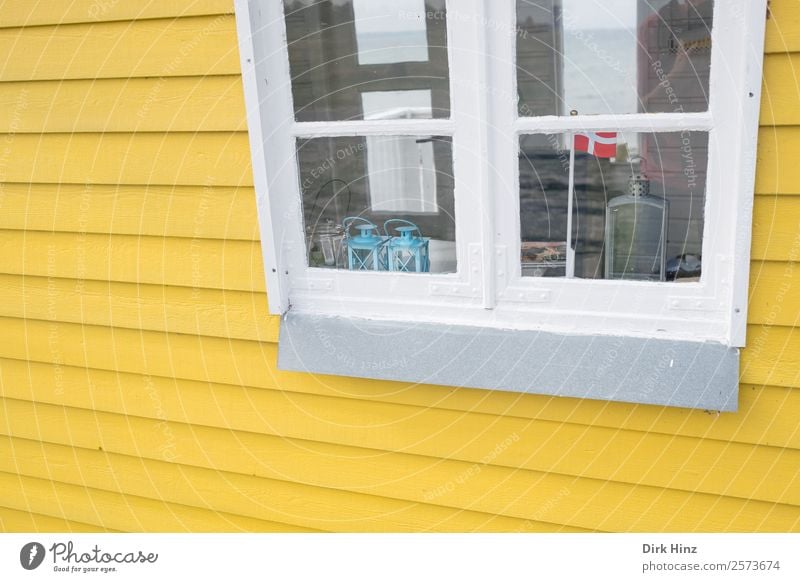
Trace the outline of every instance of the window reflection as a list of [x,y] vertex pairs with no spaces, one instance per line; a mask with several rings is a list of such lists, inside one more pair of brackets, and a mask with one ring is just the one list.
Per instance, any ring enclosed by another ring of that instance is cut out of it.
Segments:
[[367,104],[361,96],[365,93],[396,93],[396,99],[385,103],[387,107],[415,107],[416,91],[427,91],[430,95],[430,118],[448,118],[450,113],[449,74],[447,45],[445,0],[284,0],[284,4],[295,116],[297,121],[334,121],[364,119],[367,114],[374,116],[380,113],[373,108],[366,112],[362,107]]
[[520,182],[521,256],[523,276],[566,277],[570,266],[576,278],[691,282],[701,277],[708,134],[701,132],[625,133],[602,132],[615,137],[616,143],[611,152],[606,151],[607,144],[576,148],[574,163],[574,203],[572,219],[572,248],[567,247],[570,138],[565,135],[530,135],[522,137],[520,143]]
[[358,48],[358,61],[360,65],[411,62],[425,62],[429,60],[425,1],[421,0],[353,0],[354,21]]
[[707,110],[710,66],[713,0],[517,0],[517,61],[521,116],[564,115],[575,109],[582,114],[621,114],[643,112],[694,112]]
[[[410,272],[449,273],[456,271],[454,182],[452,172],[452,140],[448,137],[375,136],[371,137],[341,137],[298,140],[298,155],[309,266],[313,267],[381,271],[401,270]],[[418,157],[421,146],[426,153],[422,160]],[[390,254],[391,242],[395,242],[395,255]],[[364,239],[356,238],[363,229],[366,234]],[[390,239],[409,237],[399,242]]]

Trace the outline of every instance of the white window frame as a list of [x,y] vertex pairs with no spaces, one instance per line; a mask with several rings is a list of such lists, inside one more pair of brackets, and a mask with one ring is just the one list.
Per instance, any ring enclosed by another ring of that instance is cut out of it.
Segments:
[[[597,335],[619,335],[694,341],[713,341],[737,348],[745,345],[753,198],[767,0],[715,0],[709,112],[518,118],[516,97],[515,0],[447,0],[447,26],[452,118],[324,122],[295,122],[282,0],[236,0],[235,7],[270,312],[281,315],[291,309],[299,313]],[[709,156],[703,244],[703,274],[700,283],[670,283],[521,277],[518,169],[519,136],[524,134],[599,131],[685,131],[709,131]],[[447,275],[336,271],[307,267],[295,139],[300,138],[384,135],[452,137],[458,271]]]

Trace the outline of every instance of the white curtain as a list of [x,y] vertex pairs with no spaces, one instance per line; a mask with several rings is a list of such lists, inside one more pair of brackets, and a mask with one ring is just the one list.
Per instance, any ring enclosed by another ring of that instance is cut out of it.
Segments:
[[[371,209],[376,212],[395,212],[434,213],[438,211],[436,196],[436,172],[433,143],[427,138],[412,136],[373,136],[366,138]],[[428,118],[432,117],[431,94],[429,90],[370,92],[361,94],[365,120]]]

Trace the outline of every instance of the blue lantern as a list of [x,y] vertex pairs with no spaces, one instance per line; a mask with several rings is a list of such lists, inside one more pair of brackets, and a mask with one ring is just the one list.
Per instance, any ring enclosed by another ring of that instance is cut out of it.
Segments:
[[[426,273],[430,271],[429,238],[424,238],[419,228],[414,223],[400,219],[392,219],[385,222],[384,229],[388,239],[388,265],[390,271],[399,272],[407,272]],[[389,224],[398,223],[404,226],[394,227],[399,236],[390,237]]]
[[[349,270],[362,271],[388,271],[388,264],[386,246],[388,239],[379,235],[377,226],[360,217],[349,217],[344,219],[343,224],[345,232],[345,241],[347,248],[348,264]],[[360,223],[355,225],[355,230],[359,232],[354,236],[350,232],[355,223]]]

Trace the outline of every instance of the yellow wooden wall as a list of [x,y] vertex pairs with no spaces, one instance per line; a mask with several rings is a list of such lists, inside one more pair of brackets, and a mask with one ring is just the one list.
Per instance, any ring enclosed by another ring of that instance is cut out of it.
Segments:
[[768,36],[755,220],[749,347],[743,357],[740,413],[725,414],[285,373],[275,370],[277,322],[266,317],[266,302],[231,0],[0,0],[0,319],[0,530],[247,531],[800,531],[800,133],[800,2],[774,0]]

